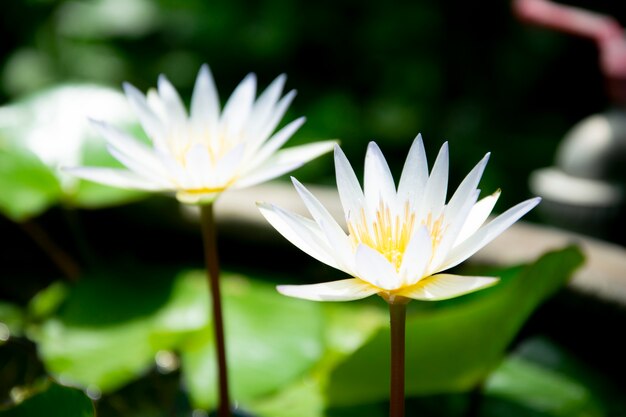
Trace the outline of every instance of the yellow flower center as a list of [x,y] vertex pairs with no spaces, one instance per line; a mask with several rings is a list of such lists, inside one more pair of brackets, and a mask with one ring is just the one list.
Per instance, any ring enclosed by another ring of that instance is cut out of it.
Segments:
[[[415,213],[410,207],[408,202],[404,204],[403,210],[398,215],[392,215],[390,208],[381,200],[372,220],[367,217],[363,207],[355,218],[348,220],[349,237],[354,248],[361,244],[365,244],[379,252],[399,271],[404,255],[417,223]],[[432,249],[433,255],[448,227],[444,223],[443,214],[435,218],[430,212],[419,224],[426,227],[431,239]]]

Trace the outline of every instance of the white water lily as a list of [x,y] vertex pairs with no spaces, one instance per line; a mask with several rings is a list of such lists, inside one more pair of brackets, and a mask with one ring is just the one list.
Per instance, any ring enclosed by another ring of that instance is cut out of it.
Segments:
[[198,75],[192,96],[189,116],[178,93],[165,76],[161,75],[158,81],[158,89],[149,91],[146,96],[128,83],[124,85],[126,96],[147,135],[152,140],[152,148],[113,126],[100,121],[91,122],[107,141],[109,152],[128,169],[117,169],[98,167],[79,167],[66,170],[78,177],[123,188],[176,193],[177,198],[184,203],[210,203],[222,192],[229,188],[241,188],[257,184],[282,175],[331,150],[335,142],[327,141],[292,147],[279,150],[304,122],[304,116],[294,120],[272,135],[295,95],[293,90],[281,97],[286,78],[283,74],[276,78],[256,100],[256,76],[250,73],[236,88],[221,111],[217,92],[209,67],[204,64]]
[[267,203],[258,203],[261,213],[285,238],[312,257],[353,277],[348,279],[311,285],[286,285],[277,287],[283,295],[318,301],[343,301],[360,299],[377,293],[392,304],[396,300],[414,299],[423,300],[439,300],[451,298],[493,285],[499,278],[476,276],[460,276],[441,272],[461,263],[487,244],[540,202],[540,198],[535,198],[522,202],[490,221],[486,222],[499,196],[499,191],[478,201],[479,191],[477,187],[489,157],[488,153],[464,179],[446,204],[448,173],[448,146],[444,143],[429,175],[426,157],[421,136],[417,136],[410,150],[397,189],[386,161],[377,145],[371,141],[366,154],[363,190],[352,168],[341,149],[335,145],[335,162],[337,186],[347,225],[347,234],[325,208],[304,186],[293,178],[293,183],[313,219],[309,219]]

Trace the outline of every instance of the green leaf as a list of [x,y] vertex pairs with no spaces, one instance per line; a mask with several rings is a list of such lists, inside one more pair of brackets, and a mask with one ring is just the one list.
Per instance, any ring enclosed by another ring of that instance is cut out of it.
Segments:
[[0,410],[0,417],[33,417],[37,416],[56,417],[95,417],[95,413],[93,404],[89,398],[80,390],[59,385],[55,383],[48,383],[41,391],[37,392],[14,407],[4,410]]
[[61,201],[78,207],[95,208],[117,205],[139,199],[144,193],[113,188],[80,180],[60,171],[59,167],[70,167],[80,165],[89,165],[120,168],[121,164],[108,154],[105,139],[97,135],[87,121],[88,117],[104,120],[124,129],[140,130],[121,92],[100,86],[86,85],[65,85],[52,88],[0,108],[0,188],[4,191],[0,197],[0,210],[12,219],[18,221],[36,216]]
[[[147,193],[134,190],[129,190],[106,186],[92,181],[80,180],[74,188],[68,192],[68,201],[71,205],[81,208],[94,209],[113,206],[135,201],[145,197]],[[94,138],[91,140],[84,140],[82,147],[82,166],[104,167],[123,168],[123,166],[114,158],[110,154],[106,148],[104,138]],[[145,134],[136,126],[126,126],[128,133],[133,135],[142,140],[146,141]]]
[[42,163],[35,155],[24,149],[14,148],[0,149],[0,199],[0,212],[14,221],[19,222],[37,216],[56,203],[62,194],[61,188],[58,180],[47,166]]
[[27,310],[31,319],[40,320],[47,318],[54,314],[65,300],[69,290],[67,284],[64,282],[58,281],[53,283],[46,288],[35,295],[29,302]]
[[[125,271],[115,271],[95,276],[85,276],[69,293],[57,316],[47,320],[38,328],[34,327],[29,334],[39,343],[39,353],[48,371],[62,381],[104,392],[110,392],[139,377],[154,366],[156,354],[164,350],[181,352],[183,376],[194,405],[208,408],[215,403],[216,380],[206,274],[201,271],[181,273],[173,279],[166,271],[139,271],[130,267]],[[321,308],[318,303],[304,303],[279,295],[273,286],[260,283],[239,275],[226,274],[222,277],[233,399],[244,403],[272,394],[313,367],[323,352],[323,320]]]
[[13,336],[19,336],[22,334],[24,323],[24,314],[22,310],[19,306],[6,302],[0,300],[0,345]]
[[[320,306],[316,303],[305,303],[279,295],[273,287],[238,276],[225,276],[223,280],[224,308],[229,371],[234,401],[245,403],[275,391],[312,367],[322,354],[322,341],[323,323]],[[216,404],[216,368],[212,329],[206,326],[182,347],[182,363],[183,375],[193,403],[198,407],[211,408]],[[199,272],[192,275],[205,282],[204,274]]]
[[[206,310],[193,300],[187,305],[184,291],[178,289],[190,285],[193,292],[194,282],[183,277],[173,280],[171,272],[140,269],[130,266],[124,270],[84,276],[78,284],[72,288],[56,316],[45,321],[39,328],[33,326],[29,334],[39,345],[39,353],[48,371],[62,381],[104,392],[110,392],[137,378],[153,366],[155,355],[161,350],[169,349],[174,341],[191,328],[200,328],[206,323]],[[168,325],[174,319],[168,318],[176,315],[194,318],[200,315],[205,315],[202,320],[190,320],[186,327],[179,329]]]
[[484,393],[489,396],[506,399],[550,416],[569,417],[599,417],[604,415],[589,389],[579,381],[540,366],[517,356],[513,356],[504,361],[501,366],[496,369],[486,382]]
[[[578,248],[570,247],[563,250],[546,254],[533,264],[521,269],[517,268],[501,273],[502,282],[492,288],[454,300],[439,303],[429,310],[422,309],[407,316],[406,340],[406,395],[422,395],[438,393],[466,391],[483,381],[504,357],[505,351],[527,318],[540,303],[559,289],[582,262],[583,258]],[[389,331],[387,326],[332,372],[327,391],[329,403],[335,405],[349,405],[370,402],[387,398],[389,375]]]
[[281,390],[274,395],[254,403],[250,405],[250,409],[257,415],[265,417],[324,417],[325,413],[324,399],[320,384],[319,379],[310,377],[299,380],[295,383]]

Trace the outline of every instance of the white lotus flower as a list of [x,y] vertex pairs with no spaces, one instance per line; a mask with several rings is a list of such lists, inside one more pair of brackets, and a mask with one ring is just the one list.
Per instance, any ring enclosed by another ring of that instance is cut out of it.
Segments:
[[285,295],[317,301],[343,301],[360,299],[377,293],[392,304],[397,296],[422,300],[438,300],[451,298],[492,285],[499,279],[493,277],[459,276],[441,272],[461,263],[487,244],[540,202],[538,197],[520,203],[489,222],[485,223],[499,196],[499,191],[478,201],[478,183],[488,160],[488,153],[465,178],[446,205],[448,174],[448,145],[443,144],[429,177],[427,163],[421,136],[417,136],[410,150],[397,189],[387,164],[378,146],[371,141],[366,154],[364,184],[362,189],[352,168],[340,148],[335,145],[335,161],[337,185],[347,224],[347,234],[323,206],[304,186],[293,178],[293,183],[314,220],[303,217],[270,204],[258,203],[261,213],[285,238],[302,250],[325,264],[343,271],[354,278],[311,285],[279,286],[278,290]]
[[330,141],[320,142],[279,150],[303,123],[304,117],[296,119],[272,135],[295,95],[293,90],[281,98],[282,90],[286,79],[285,75],[278,76],[256,100],[256,77],[250,73],[236,88],[220,113],[219,99],[209,67],[205,64],[200,71],[194,88],[189,116],[178,93],[164,75],[159,76],[157,91],[152,90],[146,96],[129,84],[124,85],[126,96],[152,143],[152,148],[112,126],[100,121],[91,121],[106,139],[110,153],[126,166],[128,170],[97,167],[83,167],[67,169],[73,174],[82,178],[118,187],[154,191],[174,192],[181,202],[193,204],[210,202],[227,188],[241,188],[257,184],[284,174],[331,150],[334,142]]

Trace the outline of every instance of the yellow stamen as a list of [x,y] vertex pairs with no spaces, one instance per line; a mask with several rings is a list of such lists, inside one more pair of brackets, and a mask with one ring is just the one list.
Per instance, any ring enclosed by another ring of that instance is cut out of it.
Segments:
[[[416,224],[416,214],[407,201],[402,211],[394,216],[389,207],[381,200],[372,220],[368,219],[364,208],[352,218],[348,219],[348,225],[349,237],[354,248],[360,244],[364,244],[378,251],[399,271],[402,264],[403,257],[414,231]],[[436,218],[430,213],[419,223],[426,227],[431,239],[432,253],[434,254],[444,235],[447,228],[443,214]]]

